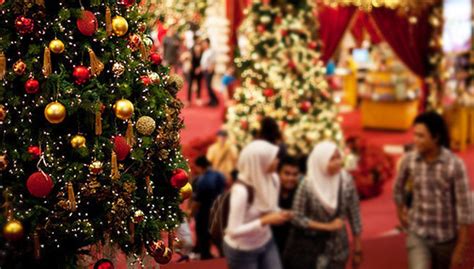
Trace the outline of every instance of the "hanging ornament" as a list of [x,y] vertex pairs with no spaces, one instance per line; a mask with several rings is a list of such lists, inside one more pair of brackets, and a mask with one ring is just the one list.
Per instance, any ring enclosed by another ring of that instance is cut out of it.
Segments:
[[3,80],[6,74],[6,65],[7,63],[5,53],[4,55],[3,51],[0,51],[0,81]]
[[135,223],[137,224],[143,221],[144,219],[144,212],[140,210],[137,210],[137,212],[136,210],[132,219],[134,224]]
[[0,0],[0,5],[3,5],[4,4],[6,0]]
[[6,154],[0,154],[0,172],[5,171],[7,169],[8,165],[9,164],[8,159]]
[[60,54],[64,52],[65,48],[65,47],[64,43],[60,40],[56,38],[50,42],[48,48],[49,46],[50,51],[51,51],[56,54]]
[[41,153],[42,153],[40,148],[37,146],[29,146],[28,149],[28,153],[35,159],[39,157],[40,157]]
[[318,47],[318,43],[316,41],[312,41],[308,43],[308,47],[313,50],[314,50]]
[[48,121],[49,122],[53,124],[58,124],[62,122],[65,119],[66,115],[66,107],[59,102],[55,101],[50,103],[45,107],[44,114],[45,117]]
[[173,250],[167,247],[166,246],[164,252],[153,256],[156,262],[160,264],[167,264],[171,261],[173,254]]
[[142,33],[144,33],[146,31],[147,27],[146,23],[144,22],[140,22],[137,26],[138,31]]
[[37,198],[46,198],[50,193],[54,186],[54,184],[50,176],[46,174],[42,171],[38,171],[29,176],[29,177],[26,184],[28,190],[31,195]]
[[162,58],[160,54],[156,53],[151,53],[149,57],[150,57],[150,61],[154,64],[156,65],[160,65],[162,62]]
[[132,51],[136,51],[140,48],[141,42],[142,44],[140,36],[136,34],[131,34],[129,38],[128,46]]
[[131,118],[134,112],[134,108],[133,103],[126,99],[120,99],[122,100],[118,100],[113,106],[113,109],[116,116],[118,118],[122,120],[127,120]]
[[289,60],[288,64],[288,68],[293,70],[296,69],[296,64],[293,60]]
[[42,72],[45,77],[47,77],[52,73],[51,56],[51,52],[49,48],[47,47],[45,47],[43,57],[43,63]]
[[121,63],[119,62],[115,62],[112,67],[112,71],[115,77],[119,77],[123,74],[125,70],[125,66]]
[[76,135],[71,139],[70,143],[72,147],[76,149],[81,148],[86,146],[86,138],[84,136],[80,135]]
[[152,84],[152,82],[151,78],[147,75],[142,75],[140,78],[142,82],[145,86],[150,86],[148,85]]
[[99,102],[97,108],[96,108],[97,110],[95,114],[95,135],[99,136],[102,135],[102,113],[104,112],[105,108],[105,107],[103,104]]
[[94,161],[89,165],[89,169],[90,173],[94,175],[98,175],[102,173],[103,169],[103,163],[99,161]]
[[268,98],[269,98],[275,95],[274,89],[270,88],[266,88],[263,92],[263,95]]
[[24,63],[21,59],[16,62],[15,62],[13,66],[13,71],[14,69],[15,74],[19,75],[23,75],[25,72],[27,67],[25,63]]
[[134,133],[132,121],[130,120],[128,120],[126,132],[126,135],[125,135],[127,143],[130,147],[133,147],[135,145],[136,141]]
[[0,105],[0,122],[2,122],[6,119],[7,113],[6,108],[2,105]]
[[148,116],[141,116],[137,121],[135,125],[138,132],[143,135],[147,135],[145,136],[151,135],[154,131],[156,127],[156,123],[154,119]]
[[281,29],[280,34],[281,32],[282,37],[284,37],[288,36],[288,32],[289,33],[287,29]]
[[76,24],[79,31],[82,34],[86,36],[91,36],[95,34],[95,33],[98,29],[98,21],[96,17],[93,12],[86,10],[82,10],[79,18],[77,19]]
[[73,75],[76,84],[81,85],[86,83],[89,81],[91,74],[90,69],[85,66],[81,65],[74,67]]
[[24,16],[20,16],[16,18],[15,23],[16,30],[22,35],[24,35],[32,32],[34,27],[34,23],[33,20]]
[[184,170],[179,168],[175,170],[174,170],[170,181],[171,185],[175,188],[180,189],[185,186],[189,179],[187,172]]
[[117,158],[118,161],[122,161],[126,159],[129,154],[131,150],[131,148],[129,144],[128,144],[126,140],[123,136],[119,135],[119,136],[114,137],[113,142],[114,146],[113,150],[116,154]]
[[307,113],[310,109],[312,105],[310,101],[304,101],[300,103],[300,109],[302,112]]
[[3,235],[6,240],[11,241],[17,241],[23,238],[24,229],[22,224],[20,221],[12,219],[12,220],[7,221],[3,228]]
[[112,32],[112,24],[111,11],[109,7],[110,6],[106,6],[105,16],[106,26],[106,32],[107,36],[111,36]]
[[265,25],[261,24],[260,23],[257,27],[257,31],[262,34],[266,31],[266,29]]
[[112,29],[115,35],[119,36],[119,37],[124,35],[127,33],[128,29],[128,23],[124,17],[120,16],[115,16],[112,20]]
[[116,152],[113,150],[112,149],[111,160],[111,175],[110,175],[113,180],[117,180],[120,179],[120,175]]
[[40,87],[39,81],[33,78],[31,78],[26,81],[24,86],[26,93],[31,94],[36,94],[39,90],[39,85]]
[[120,0],[117,2],[121,5],[123,5],[128,8],[129,7],[130,7],[135,4],[135,0]]
[[157,74],[159,73],[154,72],[150,72],[148,75],[148,76],[151,81],[151,83],[158,84],[159,84],[161,80],[159,75]]
[[249,126],[249,124],[247,120],[243,119],[240,121],[241,128],[244,130],[247,130]]
[[99,59],[96,55],[94,51],[90,48],[88,48],[88,51],[90,59],[90,71],[93,76],[98,76],[103,71],[104,67],[104,65]]
[[99,259],[94,265],[93,269],[114,269],[114,265],[110,260],[106,259]]
[[68,202],[68,209],[73,212],[77,210],[77,205],[75,197],[75,194],[72,182],[68,182],[67,184]]
[[180,189],[180,194],[181,198],[183,201],[188,199],[191,198],[193,191],[192,186],[189,182]]

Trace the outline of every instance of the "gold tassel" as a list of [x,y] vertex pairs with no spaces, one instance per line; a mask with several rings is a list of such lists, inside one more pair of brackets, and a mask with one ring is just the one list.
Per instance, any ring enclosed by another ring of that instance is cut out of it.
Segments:
[[49,48],[47,47],[45,47],[44,53],[43,66],[42,71],[44,76],[47,77],[52,73],[51,57],[51,53]]
[[133,125],[131,120],[128,120],[128,126],[127,128],[125,137],[128,145],[131,147],[133,147],[134,146],[136,141],[135,140],[133,129]]
[[102,121],[101,112],[98,110],[95,114],[95,134],[98,136],[102,135]]
[[148,59],[149,55],[149,53],[143,41],[141,43],[140,41],[139,51],[140,49],[141,59],[145,61]]
[[39,228],[36,228],[33,234],[34,246],[34,256],[36,260],[40,260],[41,257],[40,238],[38,231],[39,231]]
[[106,10],[105,16],[106,24],[106,30],[107,36],[111,36],[112,32],[112,26],[111,11],[109,7],[107,5]]
[[67,189],[68,196],[69,208],[72,211],[76,211],[77,207],[74,190],[73,185],[71,182],[68,182]]
[[99,60],[94,51],[90,48],[88,50],[90,59],[90,63],[91,71],[92,75],[96,76],[100,75],[104,68],[104,64]]
[[151,195],[153,191],[151,184],[150,176],[146,176],[146,183],[147,191],[148,195]]
[[118,167],[117,156],[115,152],[116,151],[112,151],[111,160],[111,178],[114,180],[116,180],[120,178],[120,175]]
[[5,77],[6,73],[6,58],[3,52],[0,52],[0,82]]

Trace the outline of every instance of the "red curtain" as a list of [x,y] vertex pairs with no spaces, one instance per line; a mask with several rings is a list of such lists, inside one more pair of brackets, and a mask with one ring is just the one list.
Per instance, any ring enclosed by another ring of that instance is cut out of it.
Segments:
[[237,43],[237,32],[238,28],[244,19],[244,15],[243,13],[246,8],[251,4],[251,0],[226,0],[226,7],[227,17],[230,23],[230,37],[229,44],[231,48],[231,52],[233,55],[233,50]]
[[323,43],[323,51],[322,60],[326,63],[333,55],[339,45],[341,40],[343,37],[346,30],[350,24],[355,13],[356,8],[352,6],[346,7],[340,7],[334,8],[322,5],[318,10],[320,29],[320,37]]
[[[429,22],[429,8],[417,16],[417,23],[410,23],[407,17],[398,14],[396,11],[384,8],[376,8],[370,14],[371,18],[373,19],[383,37],[399,57],[407,66],[411,70],[422,79],[426,77],[429,73],[429,54],[430,48],[429,44],[433,30]],[[423,83],[420,109],[424,109],[428,94],[428,88],[425,82]]]
[[378,30],[371,19],[367,13],[360,11],[358,11],[354,22],[351,28],[351,32],[356,42],[356,46],[360,47],[365,38],[365,34],[367,34],[372,44],[378,44],[383,41],[383,39],[378,32]]

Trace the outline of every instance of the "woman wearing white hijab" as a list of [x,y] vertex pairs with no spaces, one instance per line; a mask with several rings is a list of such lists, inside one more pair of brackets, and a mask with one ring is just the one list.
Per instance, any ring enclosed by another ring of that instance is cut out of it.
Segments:
[[307,174],[297,191],[293,205],[294,217],[293,222],[294,226],[290,233],[284,253],[284,261],[285,269],[305,269],[309,268],[326,269],[345,269],[349,254],[349,247],[348,238],[343,220],[348,219],[354,238],[354,255],[353,262],[356,267],[361,262],[361,248],[360,241],[361,227],[358,195],[350,176],[342,169],[343,165],[342,156],[335,143],[328,141],[324,141],[315,146],[307,161]]
[[[278,162],[277,156],[279,148],[271,143],[261,140],[257,140],[252,142],[243,149],[238,160],[239,182],[231,187],[229,217],[224,239],[224,252],[230,269],[281,269],[282,266],[276,245],[273,240],[270,225],[279,225],[289,220],[293,215],[288,212],[280,211],[277,205],[279,189],[279,181],[275,173]],[[250,205],[248,199],[250,194],[246,185],[253,190],[253,200]]]

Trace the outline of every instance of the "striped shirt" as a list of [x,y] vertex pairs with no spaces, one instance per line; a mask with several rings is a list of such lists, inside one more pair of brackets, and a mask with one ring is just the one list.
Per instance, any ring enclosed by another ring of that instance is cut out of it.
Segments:
[[412,194],[413,198],[412,204],[408,212],[408,230],[423,238],[437,243],[449,241],[453,239],[457,236],[457,229],[459,224],[468,224],[472,223],[469,199],[469,185],[465,167],[463,162],[448,149],[442,148],[440,155],[432,162],[425,161],[419,153],[415,152],[409,153],[403,157],[394,187],[394,197],[396,204],[400,206],[404,204],[403,197],[407,194],[405,190],[405,184],[410,181],[413,186]]

